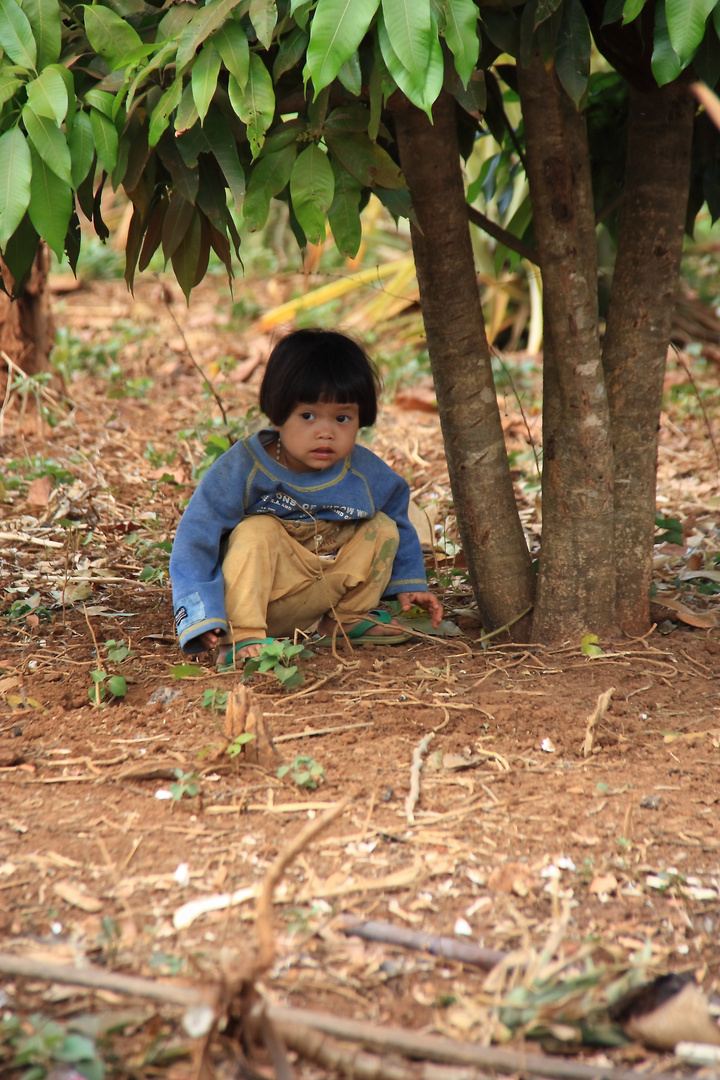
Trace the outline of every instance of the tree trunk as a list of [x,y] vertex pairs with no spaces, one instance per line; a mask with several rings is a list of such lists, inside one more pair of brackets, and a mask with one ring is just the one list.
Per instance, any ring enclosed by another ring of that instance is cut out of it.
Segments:
[[526,140],[529,185],[543,284],[545,320],[544,378],[543,534],[533,632],[534,640],[550,644],[569,639],[578,640],[588,631],[604,636],[616,630],[613,510],[613,470],[609,409],[604,385],[598,326],[596,241],[589,158],[584,117],[578,112],[556,78],[536,56],[527,67],[517,66]]
[[[411,193],[416,223],[410,226],[426,336],[431,362],[459,531],[483,625],[489,631],[505,625],[532,606],[535,577],[516,506],[497,401],[469,231],[468,216],[456,133],[454,100],[444,91],[433,108],[433,124],[421,110],[404,102],[395,113],[395,125],[401,165]],[[527,616],[512,627],[512,635],[519,641],[527,638],[531,621]]]
[[611,413],[615,463],[615,541],[617,564],[617,613],[620,626],[629,634],[640,635],[650,628],[649,599],[652,571],[658,427],[665,367],[681,258],[688,196],[694,103],[685,85],[676,83],[646,93],[631,89],[622,224],[609,304],[603,358]]
[[[50,308],[50,297],[47,285],[50,261],[48,247],[44,244],[40,244],[26,287],[18,299],[12,300],[4,293],[0,293],[0,352],[6,354],[27,376],[50,370],[49,357],[54,341],[55,330]],[[0,356],[0,386],[4,388],[9,366],[3,356]],[[11,288],[12,280],[4,264],[0,261],[0,269],[7,286]]]

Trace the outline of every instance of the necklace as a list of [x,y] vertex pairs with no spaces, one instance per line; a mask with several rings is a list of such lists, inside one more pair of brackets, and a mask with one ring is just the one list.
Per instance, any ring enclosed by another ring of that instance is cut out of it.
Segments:
[[276,452],[276,460],[278,464],[281,464],[281,448],[282,450],[281,442],[281,438],[279,432],[277,437]]

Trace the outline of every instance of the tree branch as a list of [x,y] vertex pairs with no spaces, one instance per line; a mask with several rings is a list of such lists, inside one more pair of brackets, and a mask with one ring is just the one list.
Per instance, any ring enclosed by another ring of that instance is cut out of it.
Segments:
[[468,217],[470,222],[482,229],[494,239],[508,248],[537,265],[540,263],[537,250],[495,223],[473,207],[468,206]]

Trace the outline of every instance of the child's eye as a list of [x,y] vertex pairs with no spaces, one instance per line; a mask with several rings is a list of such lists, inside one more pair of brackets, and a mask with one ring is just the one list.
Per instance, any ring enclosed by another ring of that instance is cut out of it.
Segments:
[[351,418],[345,414],[341,414],[336,417],[338,423],[342,424],[350,421]]
[[305,412],[301,413],[301,418],[307,420],[313,420],[314,418],[314,414],[310,412]]

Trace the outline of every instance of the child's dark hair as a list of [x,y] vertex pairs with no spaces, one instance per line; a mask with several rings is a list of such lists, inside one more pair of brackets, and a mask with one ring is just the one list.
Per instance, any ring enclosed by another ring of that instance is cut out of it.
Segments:
[[332,402],[359,405],[359,427],[366,427],[375,423],[377,412],[377,395],[381,388],[381,382],[375,367],[361,346],[351,338],[339,332],[315,328],[295,330],[282,339],[271,352],[261,386],[259,403],[262,411],[276,425],[283,425],[298,402],[313,404],[322,399]]

